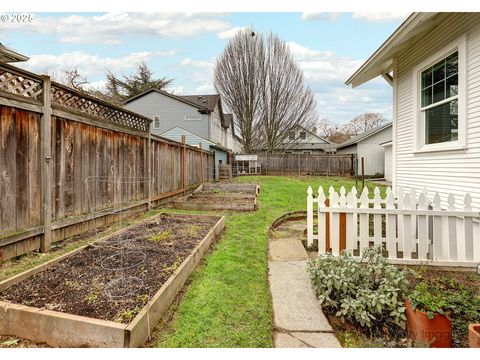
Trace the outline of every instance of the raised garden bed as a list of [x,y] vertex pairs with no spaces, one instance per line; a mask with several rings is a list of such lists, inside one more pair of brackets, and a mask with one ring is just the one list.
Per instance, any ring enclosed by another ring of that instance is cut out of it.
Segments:
[[140,223],[121,230],[98,241],[0,283],[0,335],[11,335],[39,342],[45,342],[51,346],[136,347],[144,343],[214,239],[224,228],[224,218],[198,215],[159,214]]
[[254,211],[258,209],[258,200],[259,186],[255,184],[218,183],[214,184],[202,184],[192,194],[175,201],[174,207],[178,209],[191,210],[224,210],[247,211]]

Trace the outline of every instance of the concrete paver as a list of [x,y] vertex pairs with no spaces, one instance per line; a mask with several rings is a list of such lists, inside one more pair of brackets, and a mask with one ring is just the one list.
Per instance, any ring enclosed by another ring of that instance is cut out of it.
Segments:
[[269,242],[269,260],[304,260],[308,258],[307,253],[301,242],[296,239],[284,239],[286,238],[274,240]]
[[268,277],[272,300],[274,329],[274,347],[281,348],[319,348],[342,347],[334,334],[331,326],[323,313],[320,303],[316,297],[307,272],[307,263],[308,255],[300,240],[294,236],[293,237],[269,240],[268,264],[269,268]]

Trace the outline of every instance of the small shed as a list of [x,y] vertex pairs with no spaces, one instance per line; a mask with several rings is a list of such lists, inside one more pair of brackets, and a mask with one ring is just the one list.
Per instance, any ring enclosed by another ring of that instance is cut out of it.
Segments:
[[384,161],[385,157],[384,152],[384,148],[378,144],[390,141],[392,140],[392,122],[377,127],[355,136],[337,146],[336,154],[355,154],[358,159],[364,158],[364,167],[365,175],[370,176],[383,176],[385,167]]
[[392,182],[393,177],[393,173],[392,160],[393,162],[392,153],[392,141],[388,141],[380,144],[378,144],[384,148],[384,177],[386,181]]
[[261,169],[260,165],[258,161],[258,156],[255,154],[236,154],[234,158],[234,162],[233,171],[234,175],[238,176],[241,175],[252,175],[261,174]]

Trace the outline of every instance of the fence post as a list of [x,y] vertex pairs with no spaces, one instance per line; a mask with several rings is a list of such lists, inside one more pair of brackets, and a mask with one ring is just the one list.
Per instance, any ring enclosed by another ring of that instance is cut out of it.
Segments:
[[182,179],[182,189],[184,192],[185,194],[185,186],[186,180],[185,182],[186,176],[186,149],[185,144],[186,140],[185,135],[182,135],[181,137],[182,149],[181,153]]
[[203,149],[201,141],[199,144],[200,153],[201,165],[201,183],[204,183],[204,166]]
[[46,252],[51,249],[52,237],[51,220],[52,222],[52,191],[51,187],[53,182],[52,175],[52,170],[51,155],[52,151],[51,146],[52,129],[51,106],[51,80],[49,76],[43,76],[43,96],[42,100],[43,104],[43,111],[41,119],[41,160],[41,176],[42,198],[43,210],[42,212],[44,231],[43,237],[41,241],[40,248],[41,252]]
[[147,149],[147,166],[148,186],[148,210],[152,209],[151,208],[151,204],[152,180],[153,182],[152,173],[152,165],[153,161],[152,160],[153,154],[151,150],[151,123],[150,123],[148,132]]

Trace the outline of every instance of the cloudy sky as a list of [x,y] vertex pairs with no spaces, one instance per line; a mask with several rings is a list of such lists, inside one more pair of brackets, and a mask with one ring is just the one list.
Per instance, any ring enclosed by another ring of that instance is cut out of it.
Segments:
[[102,86],[106,69],[118,74],[130,74],[140,61],[145,61],[154,71],[156,76],[175,78],[174,83],[170,90],[178,94],[213,94],[212,74],[215,60],[235,32],[245,27],[252,27],[260,32],[275,32],[288,44],[299,65],[304,71],[307,82],[316,96],[319,115],[338,123],[344,123],[362,112],[379,112],[391,119],[391,88],[384,80],[378,79],[352,90],[343,83],[395,29],[405,18],[407,14],[387,13],[168,13],[36,13],[31,22],[20,23],[5,21],[0,22],[0,42],[30,57],[29,61],[18,66],[41,73],[46,72],[50,73],[75,68],[87,76],[92,86]]

